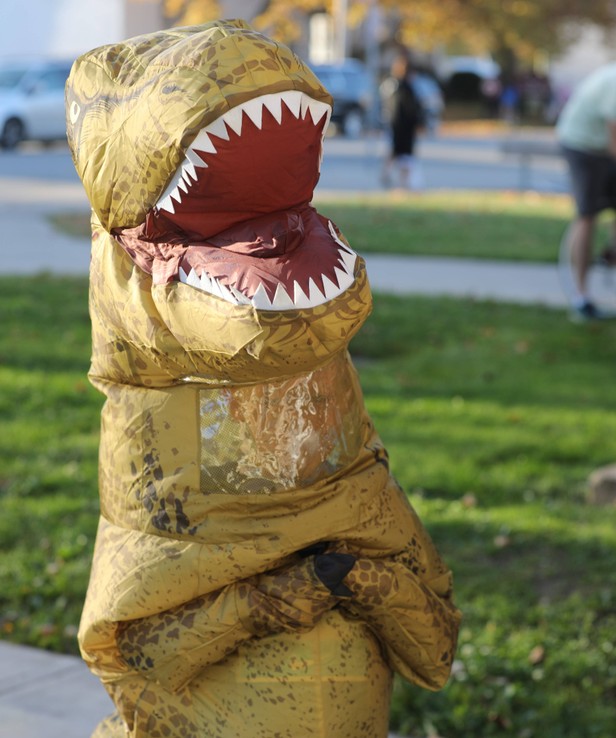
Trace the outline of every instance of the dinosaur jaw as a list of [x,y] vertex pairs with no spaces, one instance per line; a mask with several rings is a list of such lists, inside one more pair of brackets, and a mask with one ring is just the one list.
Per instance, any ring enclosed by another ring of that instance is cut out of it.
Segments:
[[238,250],[226,247],[189,246],[179,265],[179,281],[236,305],[250,305],[261,311],[281,311],[313,308],[330,301],[342,294],[354,283],[357,255],[339,237],[330,221],[325,228],[312,209],[308,208],[303,214],[307,229],[306,238],[296,247],[265,257],[259,255],[259,248],[251,249],[255,244],[239,244],[250,248]]
[[[320,166],[322,136],[330,116],[331,108],[325,103],[312,99],[305,93],[295,90],[258,96],[231,109],[200,131],[187,150],[183,161],[156,204],[155,211],[164,211],[174,216],[173,221],[181,220],[182,213],[190,212],[190,200],[196,196],[212,200],[205,212],[211,211],[219,199],[212,197],[212,193],[220,191],[221,185],[230,184],[246,189],[242,184],[252,177],[267,183],[272,175],[277,181],[280,174],[279,162],[292,162],[295,172],[299,163],[306,172],[310,169],[308,180],[317,179]],[[238,205],[238,192],[234,190],[234,207]],[[268,204],[269,209],[279,209]]]

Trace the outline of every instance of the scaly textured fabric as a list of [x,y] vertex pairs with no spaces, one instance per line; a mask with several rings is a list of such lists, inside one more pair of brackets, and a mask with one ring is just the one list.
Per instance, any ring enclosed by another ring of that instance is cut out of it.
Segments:
[[332,99],[300,59],[240,21],[221,21],[142,36],[88,52],[76,61],[67,85],[67,127],[72,156],[93,208],[90,307],[93,345],[90,379],[105,395],[100,442],[100,524],[79,637],[83,657],[113,698],[118,712],[100,725],[94,736],[217,738],[377,738],[386,736],[392,669],[429,690],[444,686],[453,660],[460,616],[453,603],[451,574],[389,470],[387,455],[367,413],[347,346],[371,311],[371,296],[363,262],[335,226],[311,207]]

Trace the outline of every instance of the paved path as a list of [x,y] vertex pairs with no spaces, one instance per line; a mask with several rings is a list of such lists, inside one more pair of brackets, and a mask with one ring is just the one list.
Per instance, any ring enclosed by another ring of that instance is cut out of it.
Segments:
[[83,662],[77,657],[53,654],[36,649],[0,642],[0,738],[88,738],[99,721],[113,711],[112,703],[96,678],[92,676]]

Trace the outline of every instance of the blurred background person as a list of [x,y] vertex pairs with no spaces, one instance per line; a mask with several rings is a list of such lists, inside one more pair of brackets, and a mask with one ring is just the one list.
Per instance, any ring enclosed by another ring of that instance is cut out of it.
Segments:
[[410,189],[412,181],[411,176],[414,163],[414,151],[418,131],[424,124],[425,114],[420,100],[414,88],[415,71],[407,55],[401,54],[394,59],[391,68],[391,75],[381,86],[384,113],[390,130],[391,142],[390,152],[382,170],[382,184],[388,188],[393,184],[394,172],[399,188]]
[[487,116],[492,119],[496,119],[499,114],[500,100],[502,92],[502,85],[499,77],[486,77],[482,79],[480,86],[481,95],[484,102]]
[[512,75],[504,75],[501,84],[502,89],[500,99],[500,114],[502,119],[511,125],[513,125],[519,121],[520,105],[520,90],[518,80]]
[[[592,258],[595,227],[598,214],[607,209],[616,209],[616,63],[610,63],[591,73],[573,92],[562,110],[557,123],[557,136],[569,168],[571,188],[576,208],[576,216],[569,231],[569,248],[573,275],[576,283],[577,294],[573,306],[574,312],[579,318],[590,319],[602,317],[588,294],[588,274]],[[603,256],[612,260],[616,252],[614,246],[615,240],[612,234],[612,243]]]
[[412,83],[413,89],[421,104],[423,111],[423,122],[427,135],[434,137],[438,132],[438,130],[445,106],[443,94],[440,86],[432,73],[428,70],[417,67],[412,77]]

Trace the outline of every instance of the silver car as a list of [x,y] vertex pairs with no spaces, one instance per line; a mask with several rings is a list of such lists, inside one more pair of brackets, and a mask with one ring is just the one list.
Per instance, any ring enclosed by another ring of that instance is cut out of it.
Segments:
[[28,61],[0,59],[0,147],[7,149],[15,148],[22,140],[34,140],[46,142],[65,139],[66,134],[64,103],[64,88],[71,66],[71,62],[54,60]]

